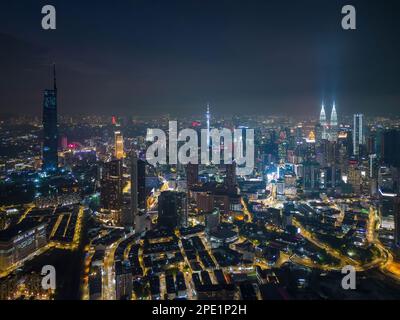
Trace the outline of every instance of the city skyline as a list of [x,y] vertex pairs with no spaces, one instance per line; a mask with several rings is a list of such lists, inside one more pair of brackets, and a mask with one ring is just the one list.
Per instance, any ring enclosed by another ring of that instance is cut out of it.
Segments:
[[[121,1],[112,5],[99,1],[95,9],[87,3],[77,6],[57,0],[42,9],[42,15],[48,10],[48,22],[31,29],[41,4],[4,1],[0,6],[0,53],[0,68],[5,67],[0,82],[0,303],[4,300],[115,300],[148,301],[154,315],[171,314],[182,317],[196,313],[186,300],[193,300],[204,308],[204,315],[240,315],[231,310],[238,305],[242,316],[253,306],[248,301],[400,300],[400,125],[398,75],[400,71],[395,40],[400,23],[394,12],[395,2],[359,1],[341,8],[345,1],[260,2],[204,1]],[[1,9],[5,4],[8,14],[7,18]]]

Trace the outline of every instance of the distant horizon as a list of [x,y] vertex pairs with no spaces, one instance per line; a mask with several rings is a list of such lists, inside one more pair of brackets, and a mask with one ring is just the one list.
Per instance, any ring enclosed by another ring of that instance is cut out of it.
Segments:
[[[156,115],[146,114],[136,114],[106,113],[83,112],[67,113],[58,111],[58,117],[79,117],[83,116],[88,117],[94,116],[105,117],[110,117],[115,116],[121,118],[129,117],[134,118],[151,118],[155,119],[167,117],[174,117],[180,119],[193,117],[194,120],[205,117],[205,112],[202,114],[197,112],[190,114],[191,113],[177,115],[172,113],[160,113]],[[229,118],[240,117],[270,117],[277,118],[300,119],[319,119],[319,110],[316,110],[315,114],[304,115],[290,114],[285,113],[279,114],[269,113],[236,113],[232,114],[215,112],[211,111],[212,117],[220,119],[225,117]],[[339,108],[338,113],[338,118],[347,117],[351,117],[357,113],[363,114],[364,116],[373,118],[378,117],[389,117],[400,118],[400,114],[396,114],[395,112],[389,113],[373,114],[360,111],[353,113],[342,113]],[[42,116],[41,112],[33,113],[0,112],[0,118],[25,117],[23,116],[34,118]],[[325,109],[331,111],[329,107]]]
[[400,22],[396,13],[400,11],[400,2],[393,0],[352,1],[357,10],[357,30],[344,30],[341,25],[343,5],[349,4],[344,0],[331,1],[309,0],[288,2],[207,0],[199,2],[174,0],[161,2],[121,1],[110,6],[108,1],[97,1],[95,13],[89,0],[77,6],[60,0],[51,1],[57,11],[57,30],[43,30],[40,24],[42,3],[4,0],[0,5],[0,67],[2,74],[0,81],[0,107],[3,112],[19,112],[23,114],[40,114],[44,89],[52,87],[52,64],[57,64],[58,105],[60,113],[114,114],[153,115],[168,113],[178,115],[195,113],[208,102],[215,106],[214,113],[225,114],[271,114],[300,115],[317,113],[321,102],[337,101],[338,113],[399,114],[400,90],[398,83],[400,64],[398,59]]

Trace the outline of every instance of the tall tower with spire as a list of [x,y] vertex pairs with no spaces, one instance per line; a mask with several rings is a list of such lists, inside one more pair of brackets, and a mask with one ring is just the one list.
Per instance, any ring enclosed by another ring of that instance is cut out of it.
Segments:
[[324,103],[322,103],[322,105],[320,115],[320,124],[322,128],[322,134],[321,138],[324,140],[328,138],[328,135],[327,130],[328,124],[325,109]]
[[42,169],[46,171],[53,171],[57,169],[58,165],[58,134],[57,111],[57,94],[56,71],[55,63],[53,66],[53,89],[47,89],[44,91],[43,112],[42,125],[43,123],[43,139],[42,158],[43,162],[42,165]]
[[336,108],[335,102],[334,101],[331,113],[330,123],[331,127],[337,127],[338,125],[337,113]]
[[207,146],[209,149],[210,145],[210,119],[211,121],[210,106],[208,102],[207,104],[206,118],[207,130]]
[[320,123],[322,126],[326,126],[327,122],[326,114],[325,109],[325,107],[323,103],[322,104],[322,105],[320,113]]
[[337,115],[336,106],[335,102],[333,102],[333,106],[332,108],[330,121],[330,125],[329,132],[330,130],[329,138],[330,136],[330,141],[337,141],[338,133],[337,126],[338,128],[338,120]]

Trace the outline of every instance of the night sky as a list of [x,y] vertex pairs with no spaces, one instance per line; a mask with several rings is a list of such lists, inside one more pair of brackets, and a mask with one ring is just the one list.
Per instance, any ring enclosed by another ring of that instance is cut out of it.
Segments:
[[[317,116],[322,98],[329,104],[336,99],[339,115],[360,112],[368,114],[399,115],[400,97],[400,4],[398,0],[345,1],[325,0],[260,1],[250,0],[209,0],[183,1],[162,0],[74,1],[0,0],[0,113],[41,114],[43,89],[52,86],[51,63],[56,62],[58,73],[59,109],[61,114],[89,114],[152,115],[157,114],[188,115],[202,113],[209,101],[214,114],[261,114],[268,115],[285,114]],[[357,31],[344,31],[341,27],[341,7],[346,4],[353,4],[357,10]],[[53,4],[57,10],[57,31],[41,30],[41,7],[46,4]]]

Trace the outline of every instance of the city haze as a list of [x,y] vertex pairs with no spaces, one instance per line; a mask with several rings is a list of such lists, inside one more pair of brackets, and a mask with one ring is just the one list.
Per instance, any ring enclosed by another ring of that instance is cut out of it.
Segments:
[[352,1],[357,10],[357,30],[344,31],[341,27],[341,8],[347,3],[343,1],[306,1],[200,1],[120,1],[112,5],[105,1],[92,2],[86,1],[74,5],[61,1],[51,1],[57,11],[57,30],[44,31],[41,27],[43,1],[2,1],[0,8],[1,69],[0,102],[2,113],[41,114],[42,89],[51,86],[51,65],[56,62],[59,73],[59,114],[85,113],[90,114],[149,115],[153,114],[190,115],[197,112],[209,102],[217,114],[268,114],[313,115],[323,100],[331,102],[335,99],[341,114],[352,114],[361,110],[367,114],[396,114],[400,96],[397,82],[400,66],[397,55],[399,47],[398,38],[400,23],[395,14],[400,7],[397,1]]

